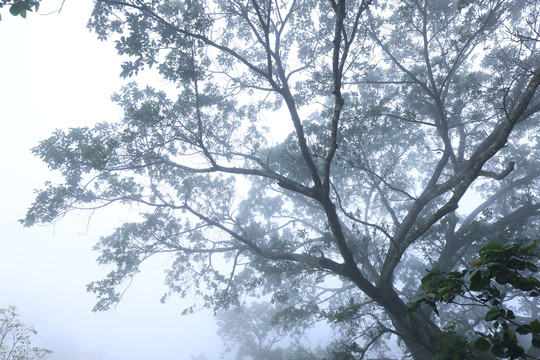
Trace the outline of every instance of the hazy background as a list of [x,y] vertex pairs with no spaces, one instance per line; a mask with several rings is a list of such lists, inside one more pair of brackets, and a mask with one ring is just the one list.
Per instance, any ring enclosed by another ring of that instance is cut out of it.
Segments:
[[[209,311],[187,317],[179,316],[183,306],[180,299],[174,297],[164,305],[158,300],[166,290],[163,285],[164,258],[146,265],[115,309],[105,313],[91,313],[96,298],[85,291],[85,285],[102,277],[108,270],[95,264],[97,253],[92,251],[93,244],[123,220],[129,218],[129,211],[113,209],[97,213],[91,218],[86,214],[71,214],[53,226],[24,228],[18,223],[33,200],[33,191],[53,177],[44,164],[32,155],[30,149],[49,136],[55,129],[92,125],[99,121],[117,120],[121,115],[119,110],[108,98],[125,83],[119,77],[121,60],[116,54],[113,43],[101,43],[85,28],[92,9],[91,0],[67,0],[60,14],[42,15],[30,13],[26,19],[12,17],[7,8],[2,9],[0,25],[0,175],[1,204],[0,209],[0,308],[16,305],[24,323],[34,325],[39,332],[35,343],[56,352],[49,360],[90,360],[189,359],[191,354],[207,353],[211,359],[219,358],[221,344]],[[57,0],[43,0],[41,14],[57,10],[62,2]]]

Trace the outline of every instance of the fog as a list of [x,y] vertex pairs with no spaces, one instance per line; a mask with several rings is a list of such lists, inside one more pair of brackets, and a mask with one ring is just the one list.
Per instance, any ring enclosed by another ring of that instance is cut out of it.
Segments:
[[[85,28],[93,2],[66,1],[61,12],[45,16],[30,13],[27,19],[15,18],[4,7],[0,24],[0,119],[3,127],[0,133],[0,144],[2,173],[0,188],[2,193],[0,249],[0,307],[16,306],[23,322],[36,328],[38,333],[34,343],[54,351],[51,360],[73,359],[128,360],[159,358],[164,360],[183,359],[205,352],[216,359],[221,350],[221,342],[216,333],[216,328],[209,312],[202,312],[189,316],[180,316],[183,305],[181,300],[173,297],[165,305],[159,302],[165,289],[163,285],[163,259],[148,264],[126,292],[122,302],[114,309],[105,313],[92,313],[96,298],[85,290],[86,284],[103,276],[108,270],[98,266],[95,260],[98,254],[91,249],[94,243],[116,225],[130,216],[128,211],[115,209],[93,215],[74,213],[51,226],[24,228],[18,223],[33,200],[33,190],[42,186],[43,182],[51,179],[51,174],[40,160],[32,155],[30,149],[56,129],[90,125],[100,121],[119,119],[120,111],[108,99],[121,85],[119,60],[112,43],[101,43]],[[43,2],[41,14],[60,9],[61,0]]]
[[[0,103],[2,167],[2,206],[0,248],[0,310],[15,305],[23,322],[40,331],[32,344],[53,350],[52,360],[231,359],[230,352],[254,359],[287,359],[363,357],[429,359],[451,357],[470,358],[476,350],[502,353],[514,325],[538,344],[539,265],[534,242],[540,228],[538,128],[540,73],[537,48],[540,2],[416,2],[329,2],[201,1],[131,2],[99,1],[91,28],[101,35],[113,33],[108,42],[100,42],[86,28],[93,1],[45,0],[40,13],[14,18],[4,6],[0,26]],[[214,319],[211,310],[200,310],[202,302],[217,309],[231,308]],[[173,294],[162,304],[165,277]],[[510,342],[512,354],[523,355],[517,342]],[[97,308],[113,307],[105,312],[91,312],[97,301]],[[195,314],[180,315],[195,304]],[[61,172],[53,175],[44,163]],[[86,291],[87,284],[100,298]]]

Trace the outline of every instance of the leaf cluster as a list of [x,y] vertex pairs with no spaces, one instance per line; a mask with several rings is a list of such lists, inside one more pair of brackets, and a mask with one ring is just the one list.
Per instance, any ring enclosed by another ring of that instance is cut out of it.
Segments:
[[471,360],[475,359],[468,346],[468,340],[465,336],[458,333],[455,328],[454,324],[445,328],[437,337],[437,346],[439,351],[434,360]]
[[538,256],[536,249],[536,240],[527,246],[522,243],[511,243],[504,245],[497,243],[491,243],[484,246],[479,250],[479,258],[470,262],[472,268],[459,271],[445,272],[441,271],[437,268],[432,268],[422,280],[421,290],[422,294],[415,299],[410,306],[409,311],[414,311],[424,304],[430,306],[438,316],[437,303],[458,303],[455,299],[460,298],[470,301],[470,306],[480,305],[489,308],[484,318],[486,323],[492,323],[488,333],[476,332],[481,336],[473,342],[473,346],[480,351],[490,350],[496,357],[516,359],[526,353],[517,340],[516,333],[523,335],[532,335],[532,343],[534,347],[540,348],[540,322],[536,319],[527,324],[519,324],[513,311],[505,308],[504,300],[508,287],[523,291],[530,297],[537,297],[540,293],[540,280],[529,274],[538,272],[538,266],[534,263]]
[[[0,9],[5,6],[9,6],[9,12],[14,16],[21,16],[22,18],[26,18],[27,12],[38,11],[40,4],[40,0],[0,0]],[[1,21],[1,15],[0,18]]]

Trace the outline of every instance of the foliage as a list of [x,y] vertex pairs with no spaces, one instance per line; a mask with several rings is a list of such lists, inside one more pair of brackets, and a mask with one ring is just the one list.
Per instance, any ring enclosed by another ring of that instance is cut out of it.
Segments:
[[31,346],[31,336],[38,333],[31,327],[25,326],[19,319],[14,306],[11,306],[6,309],[0,309],[0,360],[35,360],[47,358],[53,351],[45,349]]
[[526,246],[521,243],[512,243],[504,245],[497,243],[491,243],[482,247],[479,252],[479,259],[469,263],[473,268],[445,273],[434,267],[423,279],[421,287],[422,293],[412,304],[410,310],[415,311],[423,304],[427,304],[438,314],[437,303],[441,302],[448,303],[458,302],[457,297],[471,302],[466,306],[476,306],[480,305],[489,309],[486,313],[484,320],[490,324],[488,333],[477,333],[482,336],[474,340],[474,347],[479,350],[486,351],[490,349],[495,356],[502,358],[518,359],[524,355],[525,351],[518,341],[515,333],[532,336],[532,343],[534,347],[540,348],[540,324],[537,318],[529,323],[517,323],[514,311],[505,308],[505,285],[525,292],[525,296],[536,297],[540,296],[540,280],[530,274],[536,274],[539,268],[533,261],[538,258],[536,251],[536,241]]
[[[14,16],[21,16],[22,18],[26,18],[27,12],[38,11],[41,0],[0,0],[0,9],[5,6],[9,6],[9,12]],[[1,21],[1,16],[0,19]]]
[[436,344],[439,350],[437,355],[433,360],[474,360],[475,358],[469,348],[469,341],[464,335],[458,334],[452,326],[446,328],[438,335]]
[[[62,179],[44,184],[22,222],[25,226],[56,221],[71,210],[95,210],[115,203],[141,211],[98,242],[99,262],[113,269],[107,276],[88,285],[98,298],[95,310],[105,310],[120,300],[127,285],[146,259],[166,253],[172,258],[165,277],[171,294],[196,295],[209,307],[221,310],[263,298],[282,306],[287,315],[278,318],[291,329],[306,328],[319,321],[329,321],[354,356],[411,356],[418,360],[430,360],[438,355],[437,339],[442,325],[422,311],[407,313],[409,299],[415,298],[423,269],[434,267],[453,276],[449,288],[460,285],[461,262],[494,238],[510,241],[538,234],[540,210],[540,140],[538,128],[540,105],[539,29],[540,4],[538,0],[488,0],[472,1],[414,0],[357,0],[97,0],[88,26],[100,39],[113,41],[124,60],[120,76],[135,78],[143,71],[160,78],[148,86],[130,82],[112,98],[125,112],[121,121],[105,122],[90,128],[59,130],[32,150]],[[474,331],[477,315],[453,308],[446,314]],[[487,268],[474,274],[473,287],[482,287],[492,274]],[[471,190],[480,198],[469,209],[464,206]],[[538,304],[531,300],[522,309],[532,312]],[[500,281],[513,281],[511,272],[499,276]],[[524,289],[533,283],[516,279]]]

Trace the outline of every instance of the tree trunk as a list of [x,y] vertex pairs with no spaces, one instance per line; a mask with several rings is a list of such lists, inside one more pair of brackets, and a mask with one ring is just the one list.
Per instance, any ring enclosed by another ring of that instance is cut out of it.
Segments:
[[396,331],[401,335],[400,337],[407,347],[411,353],[411,356],[416,360],[431,360],[435,357],[435,353],[416,340],[414,338],[413,334],[407,331],[404,327],[396,318],[392,317],[392,322]]
[[441,330],[425,315],[420,310],[415,312],[408,312],[408,307],[401,299],[393,289],[383,291],[383,298],[380,303],[390,315],[395,329],[405,343],[411,354],[415,360],[432,360],[437,353],[436,344],[437,335]]

